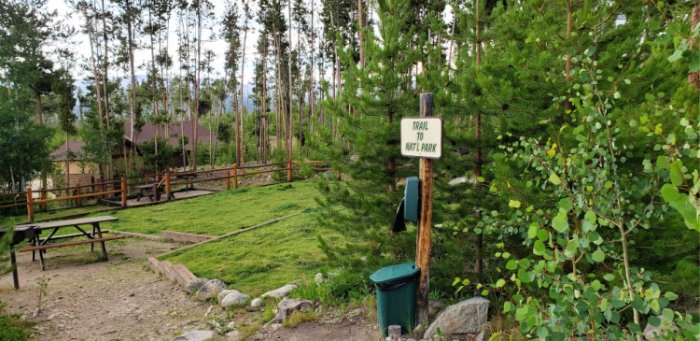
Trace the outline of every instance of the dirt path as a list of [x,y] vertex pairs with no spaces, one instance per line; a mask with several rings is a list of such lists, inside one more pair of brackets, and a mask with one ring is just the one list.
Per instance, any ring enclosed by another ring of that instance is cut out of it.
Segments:
[[[147,253],[158,253],[169,249],[174,245],[164,243],[134,239],[124,241],[110,242],[108,246],[110,258],[108,262],[97,262],[97,253],[90,254],[88,246],[50,250],[46,260],[47,270],[42,272],[37,262],[31,263],[31,253],[19,253],[20,291],[12,289],[11,274],[0,277],[0,299],[8,304],[9,311],[22,313],[36,323],[35,340],[167,340],[184,330],[204,326],[201,321],[209,305],[189,299],[181,290],[144,267]],[[38,306],[39,284],[43,278],[46,282],[46,295],[41,304],[41,314],[32,318]]]
[[[260,320],[261,316],[249,315],[262,313],[231,314],[215,306],[208,317],[204,317],[212,304],[195,301],[177,286],[149,270],[146,265],[146,259],[149,255],[162,253],[180,245],[155,241],[130,238],[125,240],[113,241],[108,244],[109,262],[98,261],[98,253],[89,253],[89,246],[85,246],[51,250],[46,257],[46,271],[40,271],[38,262],[32,262],[30,253],[18,253],[18,264],[21,290],[14,291],[10,273],[0,277],[0,300],[6,303],[10,312],[21,313],[29,320],[35,322],[34,340],[170,340],[188,330],[210,328],[206,322],[215,319],[222,321],[233,321],[239,326],[252,319]],[[302,324],[294,328],[267,328],[249,333],[249,340],[316,340],[320,341],[345,340],[376,340],[376,327],[360,315],[349,318],[337,318],[332,321],[316,321]],[[41,312],[35,317],[41,282],[45,282],[46,293],[41,302]],[[218,336],[212,340],[228,340],[233,338]]]

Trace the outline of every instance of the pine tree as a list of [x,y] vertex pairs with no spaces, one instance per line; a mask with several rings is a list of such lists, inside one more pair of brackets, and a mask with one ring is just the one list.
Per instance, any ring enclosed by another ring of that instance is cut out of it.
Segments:
[[[378,37],[368,30],[366,37],[366,68],[358,68],[352,47],[337,50],[345,66],[343,91],[334,100],[330,100],[324,105],[338,120],[338,138],[328,129],[320,129],[319,153],[325,159],[332,160],[335,169],[352,180],[344,181],[328,179],[323,182],[322,191],[325,195],[321,202],[322,210],[320,217],[321,223],[334,229],[357,242],[342,246],[333,245],[322,239],[324,249],[333,261],[356,270],[358,275],[388,261],[406,260],[412,257],[415,242],[412,234],[391,234],[390,224],[401,195],[396,184],[405,176],[416,172],[416,163],[400,156],[398,139],[400,118],[418,110],[418,104],[409,75],[418,58],[410,43],[413,39],[413,27],[407,27],[409,2],[404,0],[378,1],[379,8]],[[357,88],[362,81],[364,91],[358,97]],[[359,114],[353,114],[348,108],[355,110]]]
[[76,102],[73,94],[74,86],[72,77],[68,71],[64,69],[59,69],[56,73],[56,78],[52,85],[52,92],[58,97],[56,101],[56,111],[60,125],[61,130],[65,133],[66,161],[65,169],[66,171],[65,177],[66,187],[70,187],[69,159],[70,159],[68,146],[70,140],[70,136],[76,133],[75,125],[76,117],[73,111]]
[[238,8],[235,2],[230,4],[222,22],[224,28],[223,33],[223,37],[229,47],[225,55],[225,68],[228,74],[229,82],[228,86],[233,94],[234,102],[235,129],[236,139],[236,165],[240,167],[243,159],[242,140],[241,132],[242,106],[239,102],[243,101],[242,95],[238,97],[236,91],[238,91],[238,84],[236,75],[239,65],[239,60],[241,57],[240,27],[238,23],[239,17]]

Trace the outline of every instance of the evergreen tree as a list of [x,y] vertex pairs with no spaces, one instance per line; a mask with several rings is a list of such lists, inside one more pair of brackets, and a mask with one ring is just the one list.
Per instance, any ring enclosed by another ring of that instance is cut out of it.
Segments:
[[[400,118],[418,110],[418,102],[412,88],[410,74],[418,58],[410,43],[413,39],[412,27],[407,28],[409,3],[405,0],[378,1],[378,36],[369,32],[366,36],[366,67],[362,69],[357,67],[351,47],[338,51],[345,66],[345,72],[343,92],[325,103],[326,110],[338,119],[338,138],[334,138],[330,129],[320,129],[319,156],[332,162],[335,169],[352,180],[344,181],[329,179],[323,180],[320,222],[357,241],[346,245],[333,245],[322,239],[322,244],[330,259],[356,272],[355,280],[365,280],[366,272],[385,262],[412,259],[414,242],[414,234],[391,234],[390,225],[401,194],[396,185],[404,176],[416,174],[416,163],[400,156],[398,135]],[[363,92],[359,97],[357,91],[359,82],[363,83]]]

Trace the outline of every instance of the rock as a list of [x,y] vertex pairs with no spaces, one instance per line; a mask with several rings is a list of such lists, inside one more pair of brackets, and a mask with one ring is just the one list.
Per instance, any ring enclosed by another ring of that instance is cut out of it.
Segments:
[[251,301],[251,305],[250,306],[254,308],[258,308],[262,307],[263,303],[263,300],[260,298],[256,298]]
[[483,325],[487,323],[489,301],[482,297],[474,297],[456,304],[449,306],[437,316],[434,322],[430,325],[425,333],[424,338],[429,339],[433,338],[439,329],[444,336],[449,337],[455,334],[475,334],[480,332]]
[[665,334],[671,331],[678,331],[677,325],[671,320],[663,316],[657,316],[661,321],[659,325],[655,327],[648,323],[644,329],[643,333],[646,340],[661,340]]
[[317,273],[314,279],[317,285],[319,285],[323,283],[324,282],[324,278],[322,273]]
[[221,302],[220,300],[220,305],[225,308],[230,306],[237,307],[246,305],[250,299],[250,296],[239,292],[234,290],[233,292],[227,294]]
[[185,287],[185,291],[190,294],[197,292],[208,280],[209,279],[203,278],[196,278],[195,280],[188,283]]
[[175,338],[171,341],[203,341],[208,340],[213,338],[215,334],[212,330],[190,330],[182,335]]
[[288,284],[276,289],[265,293],[260,297],[265,298],[269,297],[276,298],[280,299],[278,298],[286,297],[289,293],[297,288],[297,286],[292,284]]
[[271,328],[274,332],[275,331],[282,327],[282,324],[278,323],[273,323],[271,324]]
[[289,299],[285,297],[278,305],[277,309],[277,313],[275,317],[272,321],[275,322],[280,323],[284,321],[295,311],[309,312],[313,310],[313,302],[303,299]]
[[401,338],[401,326],[399,325],[389,325],[388,328],[388,337],[392,338],[393,339],[398,339],[400,336]]
[[217,294],[217,302],[221,303],[226,296],[227,295],[234,292],[239,293],[241,293],[236,290],[230,290],[227,289],[223,290]]
[[218,279],[212,279],[214,280],[209,280],[205,283],[198,289],[196,294],[196,298],[201,301],[205,301],[213,297],[216,297],[223,289],[224,291],[225,286],[224,282]]

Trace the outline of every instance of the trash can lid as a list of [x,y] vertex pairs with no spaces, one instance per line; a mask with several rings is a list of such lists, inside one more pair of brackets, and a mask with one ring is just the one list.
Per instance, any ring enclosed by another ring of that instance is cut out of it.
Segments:
[[380,269],[373,273],[369,278],[375,283],[380,284],[388,282],[393,282],[402,279],[413,277],[421,271],[416,267],[414,262],[407,262],[404,263],[388,266]]

